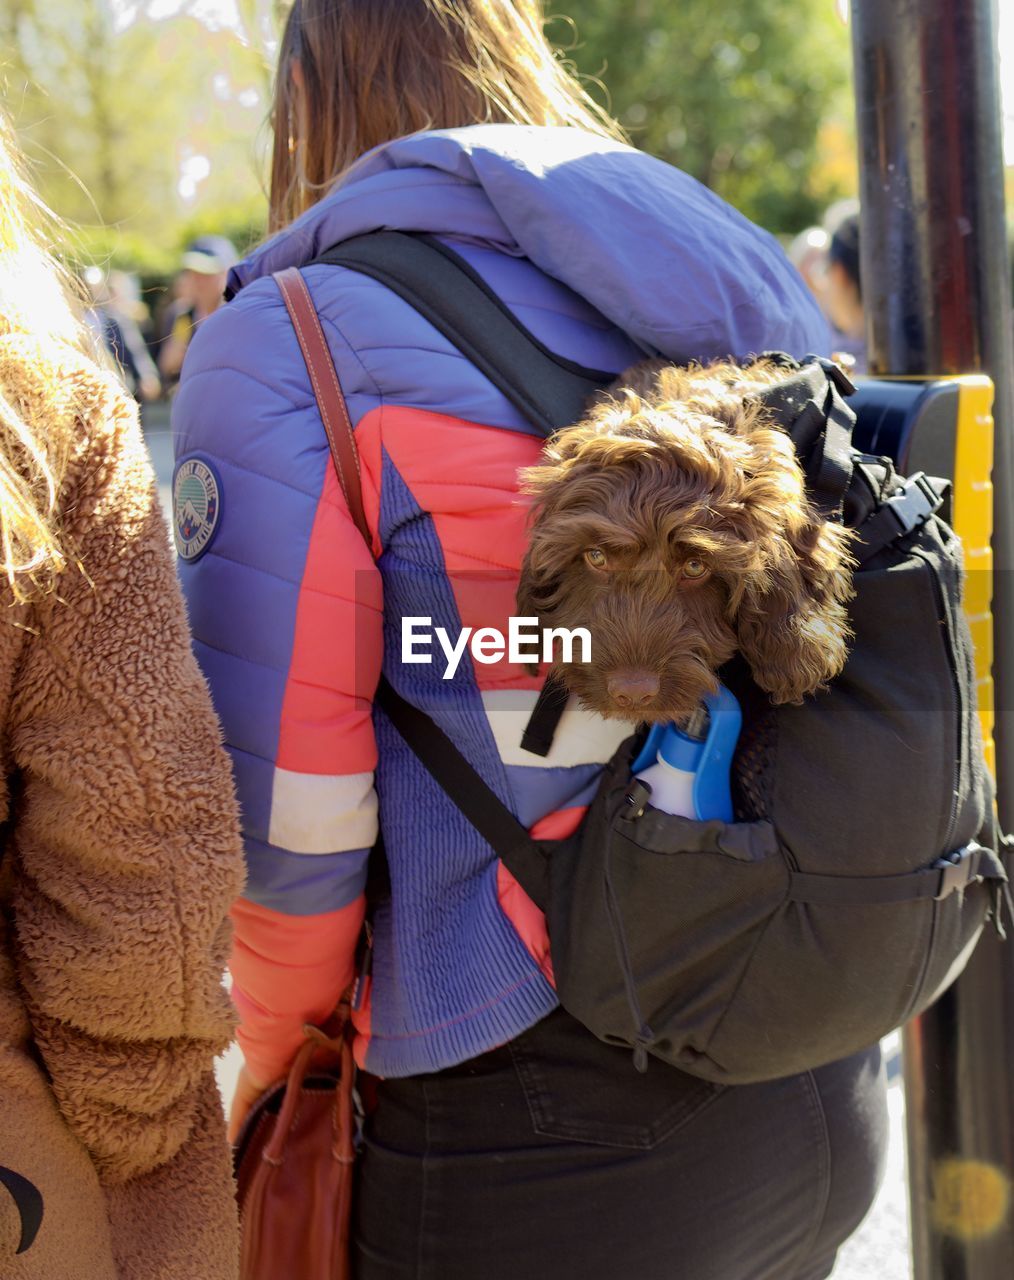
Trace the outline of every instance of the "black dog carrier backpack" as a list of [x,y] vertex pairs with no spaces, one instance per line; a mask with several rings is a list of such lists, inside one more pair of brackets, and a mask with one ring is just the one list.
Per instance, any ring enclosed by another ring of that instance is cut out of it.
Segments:
[[[849,379],[829,361],[782,358],[786,379],[762,394],[768,412],[792,437],[813,499],[825,514],[856,530],[858,567],[850,613],[854,639],[846,667],[827,689],[797,705],[773,707],[736,660],[720,673],[743,707],[744,725],[734,765],[735,822],[696,821],[655,810],[630,771],[644,733],[631,735],[604,770],[596,798],[577,833],[560,842],[536,842],[439,729],[382,681],[377,700],[447,796],[474,825],[546,915],[557,990],[562,1005],[604,1041],[629,1046],[642,1069],[649,1054],[711,1081],[738,1083],[789,1075],[847,1055],[870,1044],[926,1007],[961,971],[990,915],[999,929],[1011,898],[994,820],[992,783],[982,755],[970,635],[962,611],[963,568],[960,541],[941,517],[947,483],[920,474],[901,479],[888,461],[853,450]],[[340,244],[319,259],[373,275],[407,298],[547,434],[573,422],[606,376],[561,361],[532,339],[475,273],[441,243],[398,233],[380,233]]]

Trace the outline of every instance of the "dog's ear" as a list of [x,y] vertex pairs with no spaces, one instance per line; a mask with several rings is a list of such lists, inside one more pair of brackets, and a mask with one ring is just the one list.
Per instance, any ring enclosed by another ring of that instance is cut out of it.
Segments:
[[559,548],[543,531],[537,517],[531,527],[529,544],[523,557],[516,597],[518,615],[536,617],[541,620],[558,602],[563,582],[563,574],[568,560]]
[[559,601],[565,573],[573,557],[573,549],[563,535],[557,517],[567,494],[572,469],[569,463],[578,450],[577,431],[559,433],[539,464],[523,469],[519,475],[521,491],[532,498],[527,521],[528,544],[523,557],[516,599],[519,616],[533,616],[542,619]]
[[554,592],[554,581],[538,569],[534,563],[530,548],[523,557],[516,597],[517,615],[523,617],[541,617],[542,609],[539,603]]
[[[840,673],[846,661],[850,631],[846,606],[853,593],[852,578],[851,532],[822,518],[805,495],[803,476],[792,456],[783,447],[771,450],[756,471],[746,493],[746,511],[751,512],[758,555],[756,567],[745,573],[733,592],[738,644],[757,684],[777,703],[798,703]],[[770,431],[758,430],[758,436],[770,437]]]
[[[533,530],[533,537],[523,557],[516,597],[517,617],[535,617],[540,627],[546,626],[545,615],[559,597],[562,584],[562,573],[554,558],[544,554],[547,549],[546,540],[538,536],[537,523]],[[539,662],[525,663],[531,675],[538,675],[540,670]]]

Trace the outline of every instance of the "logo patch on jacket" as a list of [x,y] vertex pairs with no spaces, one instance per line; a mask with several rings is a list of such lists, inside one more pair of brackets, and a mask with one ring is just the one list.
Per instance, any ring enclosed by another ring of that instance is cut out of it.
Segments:
[[215,535],[221,513],[221,485],[217,474],[209,463],[194,457],[182,460],[177,466],[173,488],[173,520],[176,549],[180,557],[187,561],[195,561],[208,549]]

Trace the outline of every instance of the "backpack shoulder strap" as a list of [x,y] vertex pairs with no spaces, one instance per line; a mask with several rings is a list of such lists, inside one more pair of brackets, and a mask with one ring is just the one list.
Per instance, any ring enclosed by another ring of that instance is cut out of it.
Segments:
[[312,264],[338,265],[371,276],[400,296],[440,332],[501,391],[523,416],[547,436],[581,418],[590,395],[616,379],[613,373],[589,369],[556,355],[529,333],[472,267],[443,243],[431,236],[385,231],[347,239],[323,253]]
[[546,910],[548,899],[548,869],[547,854],[465,758],[448,736],[424,713],[401,697],[382,676],[376,699],[406,744],[438,785],[482,838],[486,840],[540,909]]

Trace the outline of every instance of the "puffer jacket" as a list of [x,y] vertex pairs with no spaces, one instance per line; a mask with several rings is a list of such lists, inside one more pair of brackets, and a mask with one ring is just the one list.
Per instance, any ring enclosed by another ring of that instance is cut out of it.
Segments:
[[[280,1076],[299,1042],[303,1022],[325,1016],[351,978],[370,848],[382,828],[394,897],[376,912],[372,994],[357,1016],[357,1059],[379,1075],[395,1076],[439,1069],[505,1042],[556,1005],[544,920],[513,878],[422,769],[372,700],[380,673],[443,728],[508,806],[540,837],[565,836],[580,822],[601,769],[626,730],[570,705],[546,759],[523,752],[519,742],[540,684],[521,664],[477,664],[466,654],[451,680],[442,665],[401,661],[401,620],[423,616],[455,636],[465,625],[506,627],[524,544],[525,505],[518,497],[518,470],[539,458],[542,439],[494,387],[416,312],[373,278],[310,261],[331,244],[379,228],[432,233],[461,254],[544,345],[582,366],[617,373],[649,352],[682,361],[782,349],[798,355],[827,348],[827,329],[811,297],[775,242],[688,176],[633,149],[573,130],[491,125],[405,137],[365,156],[327,197],[233,271],[231,302],[202,325],[188,355],[174,414],[176,538],[199,658],[224,725],[242,806],[249,886],[234,913],[237,941],[232,967],[244,1051],[255,1078]],[[367,551],[342,499],[305,365],[272,272],[295,265],[304,272],[337,368],[358,444],[372,547]]]
[[238,1273],[238,1232],[223,1113],[211,1065],[231,1039],[233,1017],[222,979],[229,943],[228,906],[243,884],[241,846],[229,768],[206,688],[194,663],[168,537],[136,414],[114,381],[74,353],[22,337],[0,338],[0,381],[14,402],[73,424],[76,443],[59,499],[60,537],[71,562],[52,591],[22,605],[5,598],[0,646],[0,821],[4,822],[0,879],[0,1275],[5,1280],[234,1280]]

